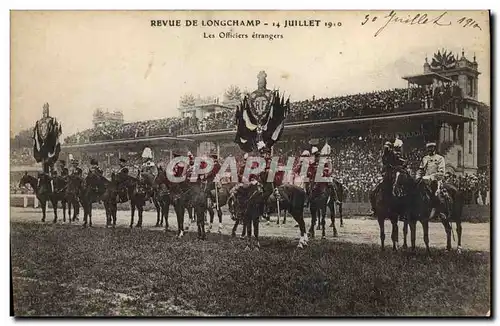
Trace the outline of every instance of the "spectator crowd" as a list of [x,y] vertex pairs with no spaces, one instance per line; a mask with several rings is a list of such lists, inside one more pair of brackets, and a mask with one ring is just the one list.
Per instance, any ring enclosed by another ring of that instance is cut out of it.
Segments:
[[[289,113],[286,119],[286,123],[306,122],[385,114],[411,110],[425,110],[442,108],[456,112],[459,108],[461,89],[456,85],[438,84],[434,86],[425,86],[409,89],[395,89],[343,96],[308,100],[292,102]],[[86,130],[70,136],[65,139],[66,143],[72,144],[156,136],[170,136],[235,128],[234,117],[234,110],[226,108],[219,112],[212,113],[202,119],[195,117],[179,117],[151,120],[122,124],[108,124]]]

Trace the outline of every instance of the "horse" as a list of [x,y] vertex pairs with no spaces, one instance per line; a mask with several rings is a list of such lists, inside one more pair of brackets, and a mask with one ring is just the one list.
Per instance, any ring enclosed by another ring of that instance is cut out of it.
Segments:
[[264,193],[263,186],[258,183],[255,184],[251,183],[240,187],[236,190],[235,197],[235,207],[236,219],[243,222],[247,237],[247,245],[245,250],[250,250],[252,246],[252,240],[251,233],[253,224],[254,230],[254,234],[256,242],[255,250],[259,250],[260,244],[258,239],[259,231],[259,220],[263,213],[264,201]]
[[[19,183],[19,187],[23,187],[29,184],[33,190],[40,204],[42,211],[42,222],[45,222],[46,216],[46,210],[47,202],[50,201],[52,205],[54,212],[54,218],[53,223],[57,223],[57,205],[61,198],[60,191],[58,194],[54,195],[51,189],[51,182],[49,177],[45,174],[41,174],[38,179],[32,176],[31,177],[26,171]],[[53,187],[59,190],[63,188],[62,183],[58,182]],[[64,222],[65,220],[65,202],[64,200],[63,208]]]
[[[403,247],[407,249],[407,240],[408,226],[410,227],[411,237],[411,250],[415,252],[416,224],[417,220],[421,222],[423,230],[423,237],[427,254],[430,254],[429,241],[429,223],[433,202],[436,209],[436,216],[440,216],[447,236],[447,242],[446,251],[451,250],[451,237],[452,227],[450,222],[456,222],[457,234],[458,240],[457,251],[461,253],[461,243],[462,229],[461,222],[463,203],[463,197],[461,192],[444,184],[445,189],[451,194],[448,199],[440,193],[437,197],[433,199],[433,193],[436,189],[430,189],[421,179],[417,181],[411,177],[407,172],[396,172],[395,180],[393,188],[396,195],[401,197],[405,196],[407,198],[405,202],[408,209],[407,219],[405,220],[403,232],[404,234],[404,242]],[[447,202],[451,198],[451,203]]]
[[181,182],[173,182],[169,183],[170,202],[173,206],[176,214],[178,227],[177,235],[180,239],[184,234],[184,215],[187,207],[191,207],[190,199],[190,195],[191,186],[187,177],[186,179]]
[[163,226],[164,219],[166,224],[165,227],[168,231],[168,215],[170,203],[170,199],[168,185],[168,181],[166,173],[164,169],[160,165],[158,168],[158,173],[154,181],[155,189],[154,196],[154,200],[158,203],[159,209],[157,212],[157,222],[155,226],[159,227]]
[[222,207],[229,204],[230,194],[230,190],[235,184],[220,184],[219,186],[215,185],[215,189],[211,189],[208,193],[208,197],[210,200],[211,204],[208,205],[207,208],[210,218],[210,222],[208,232],[210,232],[212,228],[213,220],[214,222],[215,211],[217,211],[219,222],[218,232],[221,233],[222,225]]
[[334,231],[334,234],[337,234],[335,223],[335,206],[338,206],[340,222],[340,227],[344,227],[342,214],[343,212],[343,203],[345,200],[345,195],[347,190],[345,186],[338,181],[334,179],[328,186],[330,194],[330,197],[328,203],[328,208],[330,209],[331,219],[331,223],[330,227],[333,227]]
[[194,208],[194,213],[196,220],[198,232],[198,239],[202,240],[206,240],[205,223],[205,218],[208,206],[207,201],[208,194],[207,193],[207,184],[206,180],[199,179],[195,182],[191,182],[190,191],[191,204]]
[[106,214],[106,228],[110,226],[116,227],[117,214],[118,192],[118,186],[116,177],[115,173],[111,173],[111,182],[107,183],[105,191],[102,197],[103,202]]
[[[315,234],[314,229],[317,219],[318,219],[318,230],[321,224],[322,230],[322,239],[326,238],[325,228],[326,220],[325,222],[326,216],[327,205],[329,202],[330,196],[330,192],[329,188],[327,184],[318,182],[318,183],[310,183],[309,206],[311,214],[311,225],[309,231],[309,236],[314,238]],[[337,231],[334,225],[334,236],[337,237]]]
[[101,201],[104,194],[107,186],[109,182],[106,178],[93,172],[89,172],[83,182],[80,193],[80,200],[84,213],[84,221],[83,225],[84,229],[88,225],[92,228],[92,203]]
[[370,197],[371,204],[378,222],[380,230],[381,250],[385,249],[384,245],[385,237],[385,221],[387,218],[391,221],[392,227],[391,239],[392,239],[394,251],[398,250],[399,243],[398,222],[400,217],[407,215],[407,211],[408,205],[406,196],[397,195],[396,178],[397,172],[392,168],[387,174],[382,186],[372,193]]
[[[79,176],[72,174],[67,177],[67,184],[65,194],[65,198],[68,205],[68,214],[70,218],[69,222],[78,220],[79,210],[80,207],[79,196],[81,190],[83,179]],[[73,207],[73,216],[71,219],[71,207]]]
[[277,205],[279,201],[280,208],[286,209],[292,216],[299,225],[300,233],[298,248],[303,248],[303,246],[307,246],[308,238],[305,225],[304,216],[304,206],[306,195],[305,190],[298,186],[290,184],[284,184],[275,188],[274,192],[267,198],[267,206],[270,210],[274,209],[278,209]]

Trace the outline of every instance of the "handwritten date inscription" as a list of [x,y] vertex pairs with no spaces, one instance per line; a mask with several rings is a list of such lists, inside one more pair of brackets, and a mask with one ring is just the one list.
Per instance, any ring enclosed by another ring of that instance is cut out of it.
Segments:
[[424,13],[420,13],[413,15],[401,15],[393,10],[387,15],[381,17],[367,14],[361,24],[363,26],[367,24],[376,24],[381,23],[381,26],[374,35],[376,37],[390,24],[419,25],[431,25],[444,26],[457,25],[466,28],[477,28],[482,30],[478,22],[471,18],[467,17],[462,17],[455,21],[450,18],[447,12],[443,12],[435,15]]

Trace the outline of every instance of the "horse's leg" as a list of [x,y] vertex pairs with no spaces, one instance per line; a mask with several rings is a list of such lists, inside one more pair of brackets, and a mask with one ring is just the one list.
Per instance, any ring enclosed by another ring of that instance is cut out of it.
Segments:
[[309,236],[312,238],[314,238],[314,234],[315,230],[314,229],[316,221],[316,208],[314,203],[310,203],[311,221],[311,225],[309,231]]
[[132,228],[134,223],[134,218],[136,206],[135,203],[134,204],[132,200],[131,202],[131,219],[129,227]]
[[156,197],[157,196],[152,196],[153,202],[154,205],[156,210],[157,216],[157,222],[155,226],[158,227],[159,227],[159,222],[161,214],[161,207]]
[[137,208],[138,214],[138,221],[136,225],[137,228],[142,228],[142,223],[143,211],[143,207],[144,207],[142,203],[139,204]]
[[45,222],[46,216],[46,208],[47,202],[45,199],[43,200],[42,201],[39,197],[38,200],[39,200],[42,211],[42,222]]
[[66,200],[63,198],[61,201],[62,208],[63,212],[63,223],[67,222],[66,221]]
[[382,252],[385,248],[384,249],[385,233],[385,219],[380,217],[379,216],[378,220],[380,231],[381,248]]
[[451,233],[452,231],[451,226],[448,220],[444,219],[442,219],[442,223],[445,229],[447,240],[446,250],[449,251],[451,250]]
[[239,224],[239,220],[237,218],[232,229],[232,231],[231,236],[234,237],[236,236],[236,232],[238,224]]
[[[252,221],[249,216],[245,216],[244,224],[246,227],[247,245],[245,249],[245,250],[249,250],[251,249],[252,241],[251,235],[252,227]],[[260,217],[261,216],[257,217],[260,218]]]
[[[430,221],[426,220],[421,221],[421,222],[423,229],[423,237],[426,248],[426,251],[428,255],[430,255],[429,240],[429,222]],[[451,225],[450,228],[451,230]]]
[[210,221],[209,226],[207,232],[210,232],[211,231],[214,218],[215,213],[214,212],[213,208],[211,207],[207,207],[208,213],[209,211]]
[[107,229],[110,224],[111,218],[110,214],[110,210],[107,199],[106,201],[105,199],[103,203],[104,206],[106,218],[106,224],[105,226]]
[[68,222],[71,223],[72,219],[71,213],[72,201],[73,200],[69,199],[67,200],[68,214]]
[[254,234],[256,242],[256,245],[255,250],[257,250],[258,251],[260,247],[259,238],[259,223],[260,218],[254,218],[253,220]]
[[326,226],[326,202],[325,205],[321,210],[321,219],[322,235],[322,239],[326,239],[325,224]]
[[396,216],[391,219],[392,226],[392,230],[391,237],[393,244],[393,251],[397,251],[399,246],[398,241],[399,243],[399,239],[398,220],[398,216]]
[[176,213],[178,225],[178,237],[180,238],[183,236],[184,232],[184,217],[185,209],[183,205],[184,204],[177,202],[179,203],[174,204],[174,206]]
[[461,253],[462,250],[461,245],[462,230],[461,221],[457,221],[456,223],[457,235],[458,240],[457,238],[458,243],[457,250],[458,253]]
[[287,211],[285,208],[283,216],[283,220],[282,224],[286,224]]
[[331,217],[331,225],[333,228],[334,237],[336,237],[338,236],[338,232],[335,225],[335,204],[336,203],[332,202],[330,207]]
[[343,207],[342,209],[343,205],[341,201],[338,205],[339,209],[340,226],[341,227],[343,227],[344,226],[342,213],[343,209]]
[[57,198],[53,199],[51,199],[51,201],[53,208],[54,214],[54,218],[53,223],[56,223],[57,221],[58,216],[57,215],[57,210],[58,202]]
[[[206,237],[205,226],[203,222],[201,225],[202,236],[202,240],[206,240]],[[200,209],[200,213],[202,217],[202,219],[200,220],[204,221],[206,217],[206,210],[204,209]]]
[[218,216],[219,220],[218,233],[222,233],[222,227],[223,229],[222,220],[222,210],[219,205],[219,209],[217,211]]
[[409,216],[407,216],[403,224],[403,249],[407,249],[408,247],[407,243],[408,225],[409,225],[408,220]]
[[415,252],[416,248],[415,246],[416,240],[416,220],[413,220],[409,222],[410,230],[411,236],[410,234],[411,240],[411,251],[414,252]]
[[92,202],[90,202],[89,205],[89,227],[92,227]]
[[330,227],[335,227],[335,204],[334,200],[330,199],[330,204],[329,202],[328,207],[330,210],[330,214],[331,222]]
[[[290,213],[297,223],[298,223],[300,232],[300,237],[299,241],[298,248],[303,248],[303,246],[307,246],[307,241],[308,241],[307,237],[306,230],[305,222],[303,216],[303,211],[300,214],[293,211]],[[299,210],[301,209],[303,210],[303,208],[298,208]]]

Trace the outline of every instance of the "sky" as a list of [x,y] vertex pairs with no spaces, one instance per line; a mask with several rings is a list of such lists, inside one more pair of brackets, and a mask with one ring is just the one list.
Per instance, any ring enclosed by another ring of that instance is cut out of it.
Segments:
[[[187,93],[203,96],[221,96],[231,84],[252,91],[257,87],[257,73],[264,69],[267,74],[268,88],[277,88],[289,95],[291,101],[358,93],[408,86],[401,76],[423,73],[424,57],[430,58],[439,49],[446,49],[461,56],[462,47],[470,60],[475,54],[481,74],[479,78],[479,101],[490,104],[490,51],[489,18],[487,12],[448,11],[439,22],[450,25],[400,23],[392,21],[375,37],[376,32],[388,21],[388,11],[255,11],[251,12],[217,11],[13,11],[11,17],[11,136],[24,129],[32,127],[41,116],[43,103],[49,102],[51,115],[57,117],[63,127],[63,137],[91,127],[93,111],[97,108],[123,111],[126,122],[176,116],[180,97]],[[185,19],[202,21],[215,20],[261,20],[260,27],[185,27]],[[321,20],[319,27],[299,27],[283,28],[284,20],[312,20]],[[429,12],[420,11],[410,12],[397,11],[396,16],[403,18],[426,13],[430,19],[438,17],[443,11]],[[181,20],[181,27],[151,27],[151,20]],[[249,34],[247,39],[218,39],[219,32]],[[254,32],[262,34],[281,34],[283,38],[271,40],[250,38]],[[481,28],[460,26],[461,17],[472,18]],[[341,23],[341,26],[326,28],[324,22]],[[271,25],[280,21],[280,29]],[[213,33],[216,38],[203,38]],[[367,14],[370,19],[362,26]]]

